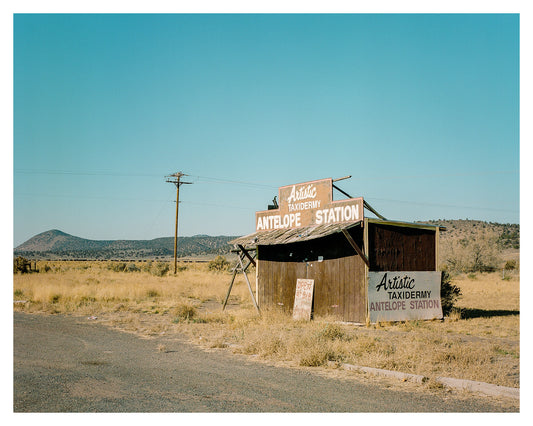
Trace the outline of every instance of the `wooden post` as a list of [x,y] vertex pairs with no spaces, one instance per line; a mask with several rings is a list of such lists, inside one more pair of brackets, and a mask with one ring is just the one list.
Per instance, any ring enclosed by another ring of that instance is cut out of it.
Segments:
[[238,261],[236,265],[235,265],[232,277],[226,296],[225,301],[224,299],[222,310],[225,310],[226,305],[228,301],[231,291],[233,285],[235,280],[238,269]]
[[176,204],[175,229],[174,242],[174,274],[178,273],[177,272],[177,244],[178,228],[178,224],[179,202],[179,196],[180,180],[180,176],[178,176],[177,180],[176,189],[177,187]]
[[242,245],[238,244],[238,247],[242,252],[249,260],[254,266],[256,266],[256,262],[255,261],[250,255],[248,252]]
[[[239,255],[238,260],[234,268],[232,277],[223,305],[222,310],[225,310],[225,308],[229,299],[232,288],[237,274],[239,270],[244,274],[253,303],[259,314],[260,311],[256,301],[253,294],[249,280],[247,276],[246,271],[251,264],[255,265],[255,261],[253,257],[249,255],[246,250],[242,249],[242,251]],[[244,267],[243,260],[246,255],[248,258],[248,263]]]
[[177,248],[178,226],[179,200],[179,189],[182,184],[192,184],[192,182],[185,182],[181,181],[181,177],[186,175],[181,172],[178,172],[166,177],[172,179],[167,179],[167,183],[174,183],[177,189],[176,198],[176,211],[175,224],[174,247],[174,274],[178,273],[177,272]]
[[440,234],[440,230],[438,226],[436,227],[435,236],[435,271],[438,271],[439,269],[439,254]]
[[[365,298],[366,312],[366,322],[369,323],[369,318],[370,318],[369,314],[368,293],[368,276],[370,268],[369,265],[365,264],[364,271],[364,276],[363,280],[364,284],[364,289],[363,293]],[[364,252],[369,260],[369,239],[368,218],[364,218],[363,223],[363,248]]]
[[239,257],[239,261],[242,268],[243,273],[245,277],[246,282],[251,296],[253,303],[258,313],[260,313],[260,311],[255,299],[251,286],[251,285],[247,276],[244,266],[242,262],[242,257]]

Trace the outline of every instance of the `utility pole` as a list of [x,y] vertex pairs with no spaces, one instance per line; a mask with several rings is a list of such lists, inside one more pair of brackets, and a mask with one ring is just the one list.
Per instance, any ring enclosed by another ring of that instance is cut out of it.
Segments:
[[181,178],[186,175],[181,172],[177,172],[168,176],[166,182],[171,183],[175,183],[177,191],[176,196],[176,209],[175,224],[174,247],[174,274],[178,273],[177,272],[177,248],[178,226],[179,200],[179,189],[182,184],[192,184],[192,182],[185,182],[181,181]]

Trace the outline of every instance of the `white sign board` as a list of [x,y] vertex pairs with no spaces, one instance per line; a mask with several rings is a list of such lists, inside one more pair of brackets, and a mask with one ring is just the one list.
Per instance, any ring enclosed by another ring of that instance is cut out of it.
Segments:
[[440,294],[441,272],[435,271],[385,271],[381,272],[369,272],[368,281],[368,302],[370,322],[375,323],[379,321],[398,321],[424,319],[434,319],[443,317]]
[[296,289],[294,302],[293,315],[293,319],[298,320],[302,319],[310,321],[311,317],[312,303],[313,299],[314,283],[314,279],[297,279]]

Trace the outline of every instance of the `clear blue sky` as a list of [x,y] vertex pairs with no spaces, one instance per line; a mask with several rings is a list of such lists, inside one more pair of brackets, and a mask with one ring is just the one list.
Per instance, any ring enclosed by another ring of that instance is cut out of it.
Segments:
[[180,234],[241,235],[254,232],[254,211],[266,209],[280,186],[316,179],[354,175],[338,185],[355,197],[362,196],[386,218],[411,221],[434,219],[474,219],[519,224],[519,15],[353,15],[14,15],[14,88],[13,203],[15,247],[38,233],[54,228],[89,239],[147,239],[174,235],[175,189],[164,177],[178,170],[190,175],[180,193]]

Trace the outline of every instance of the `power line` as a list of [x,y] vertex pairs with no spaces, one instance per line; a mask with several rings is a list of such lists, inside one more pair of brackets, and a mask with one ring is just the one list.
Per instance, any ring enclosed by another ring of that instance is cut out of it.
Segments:
[[131,198],[121,197],[92,196],[88,195],[82,195],[61,194],[33,193],[29,193],[25,192],[23,193],[15,193],[13,198],[26,197],[37,197],[56,198],[79,199],[91,199],[110,200],[131,201],[154,202],[172,202],[167,199],[164,200],[160,199]]
[[219,178],[210,177],[195,175],[189,175],[190,177],[197,178],[197,181],[204,180],[211,183],[231,184],[235,184],[256,187],[261,187],[267,189],[278,189],[278,187],[276,186],[258,183],[256,182],[250,182],[238,180],[235,180]]
[[[73,199],[97,199],[104,200],[127,201],[151,202],[172,203],[176,201],[157,199],[129,198],[119,197],[89,196],[83,196],[56,194],[34,193],[17,193],[14,198],[25,197],[49,197]],[[414,202],[381,198],[370,197],[366,200],[375,201],[380,201],[403,204],[417,205],[431,207],[460,208],[467,208],[479,210],[496,211],[518,213],[518,210],[506,209],[501,209],[485,207],[467,206],[445,204],[441,204]],[[251,207],[236,206],[235,204],[225,204],[185,201],[180,201],[180,204],[205,206],[254,211],[258,209]]]
[[[38,169],[17,169],[13,172],[17,174],[29,174],[58,175],[81,176],[99,176],[122,177],[161,177],[161,174],[139,173],[128,173],[104,171],[80,171],[60,170]],[[195,182],[193,183],[206,183],[229,184],[241,185],[269,189],[277,189],[277,186],[269,185],[255,182],[251,182],[240,180],[194,175],[186,175],[191,178],[194,178]]]
[[371,197],[370,200],[374,200],[390,202],[404,204],[424,206],[433,207],[459,208],[475,209],[480,210],[495,211],[499,211],[517,213],[517,210],[507,209],[502,209],[483,207],[467,206],[440,204],[427,203],[415,202],[389,199],[377,198]]
[[17,169],[13,171],[17,174],[34,174],[57,175],[67,175],[90,176],[101,176],[124,177],[161,177],[161,174],[137,173],[111,172],[112,171],[79,171],[59,170],[37,169]]

